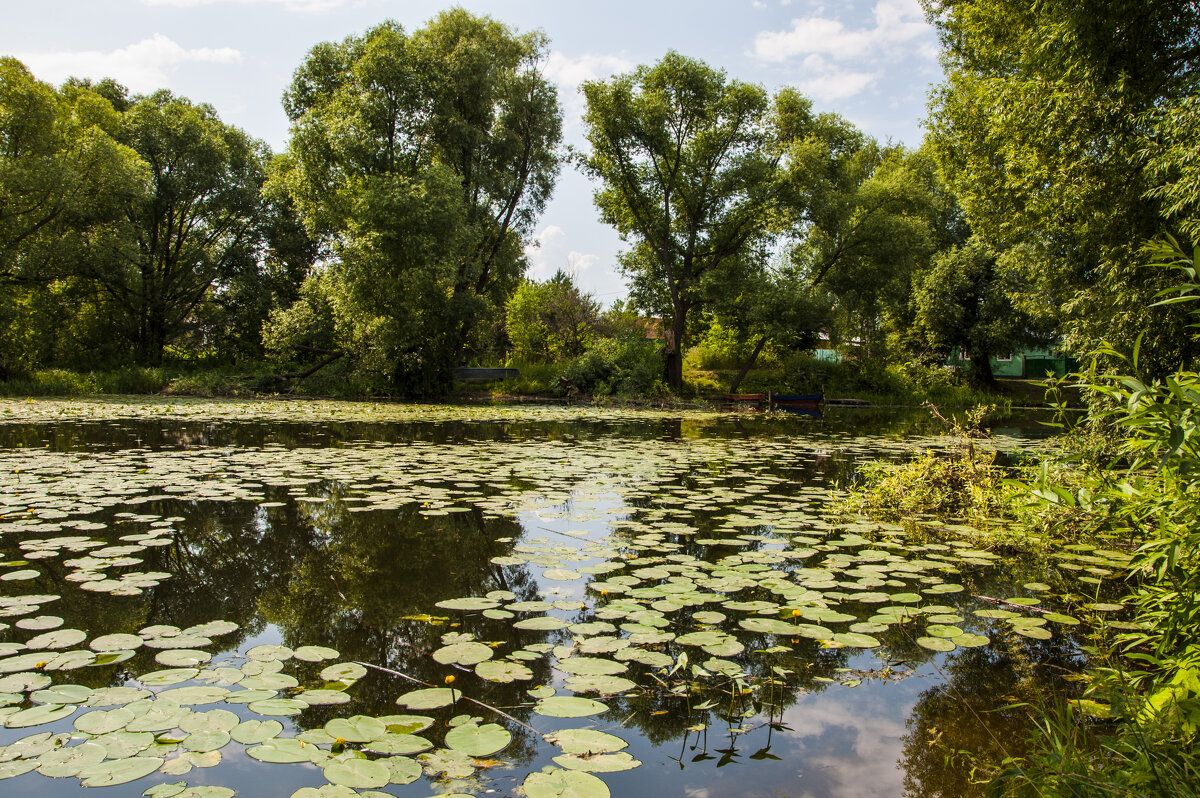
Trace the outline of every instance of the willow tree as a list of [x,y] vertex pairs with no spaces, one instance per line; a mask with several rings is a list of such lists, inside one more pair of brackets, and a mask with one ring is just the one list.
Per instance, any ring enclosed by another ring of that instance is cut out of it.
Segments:
[[493,19],[454,9],[440,14],[411,36],[391,21],[340,42],[315,46],[297,72],[283,102],[292,124],[292,137],[273,183],[292,197],[308,229],[330,247],[366,328],[358,343],[372,351],[378,377],[402,392],[436,392],[448,383],[451,366],[469,356],[471,339],[481,320],[499,314],[524,273],[523,251],[557,177],[561,121],[555,88],[538,71],[548,44],[541,32],[520,34]]
[[671,51],[661,61],[605,81],[584,82],[582,89],[588,104],[584,119],[591,152],[582,160],[585,170],[602,182],[594,197],[602,219],[615,227],[631,248],[622,255],[621,264],[641,305],[671,318],[666,368],[667,383],[676,390],[682,386],[682,354],[687,342],[688,315],[705,307],[721,270],[767,240],[783,223],[778,164],[788,142],[809,118],[809,103],[793,91],[784,90],[773,101],[762,87],[726,78],[724,72]]

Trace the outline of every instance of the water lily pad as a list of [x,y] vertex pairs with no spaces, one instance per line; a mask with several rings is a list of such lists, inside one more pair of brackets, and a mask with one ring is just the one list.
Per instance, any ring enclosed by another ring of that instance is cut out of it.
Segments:
[[23,728],[52,722],[71,716],[78,708],[74,705],[64,705],[46,704],[19,711],[4,718],[4,726],[8,728]]
[[105,759],[107,753],[104,747],[88,742],[79,745],[62,747],[45,752],[38,757],[37,771],[42,775],[54,778],[75,777],[82,771],[97,765]]
[[832,640],[846,646],[858,648],[875,648],[881,646],[881,641],[871,635],[854,632],[847,632],[843,633],[834,633]]
[[367,742],[385,737],[388,733],[386,726],[383,722],[373,717],[361,715],[357,715],[347,718],[335,718],[326,723],[324,729],[331,737],[340,738],[349,742]]
[[311,762],[313,753],[321,750],[314,745],[308,744],[293,738],[282,738],[277,737],[266,740],[262,744],[246,749],[247,755],[259,761],[275,763],[290,763]]
[[395,700],[398,705],[407,707],[411,709],[433,709],[448,706],[462,696],[461,691],[444,688],[424,688],[408,692]]
[[393,755],[410,755],[433,749],[432,743],[425,738],[414,734],[389,732],[364,744],[364,749],[375,753]]
[[588,773],[574,770],[551,770],[531,773],[524,780],[522,788],[528,798],[610,798],[611,793],[604,781]]
[[390,771],[385,763],[361,758],[352,758],[343,760],[332,760],[326,763],[323,771],[326,779],[333,783],[357,789],[371,789],[385,786],[390,781]]
[[588,755],[563,754],[552,758],[556,763],[569,770],[593,773],[602,772],[617,772],[629,770],[641,766],[641,762],[625,752]]
[[258,645],[253,647],[246,652],[246,656],[251,660],[262,662],[286,661],[292,657],[294,652],[290,647],[279,645]]
[[323,646],[309,645],[297,647],[293,653],[293,657],[298,660],[309,662],[317,662],[337,658],[341,654],[335,649]]
[[613,675],[625,672],[629,667],[619,662],[601,658],[573,656],[559,660],[556,666],[558,670],[567,673],[581,675]]
[[500,601],[483,597],[465,597],[440,601],[435,604],[438,608],[453,610],[466,611],[490,609],[495,608],[500,606]]
[[139,779],[156,771],[165,761],[157,757],[133,757],[131,758],[105,761],[80,773],[81,784],[86,787],[101,787],[127,783]]
[[475,672],[480,678],[497,683],[510,683],[514,681],[525,681],[533,679],[533,672],[527,667],[517,662],[501,660],[490,660],[485,662],[481,662],[476,665]]
[[558,746],[566,753],[570,754],[583,755],[603,753],[610,753],[622,750],[628,746],[627,742],[619,737],[605,732],[589,729],[564,729],[549,733],[547,739]]
[[252,745],[264,742],[277,736],[283,732],[283,726],[279,721],[273,720],[260,721],[251,719],[241,722],[230,731],[230,735],[233,740],[244,745]]
[[81,715],[74,720],[74,726],[78,731],[88,734],[99,735],[124,729],[135,717],[134,712],[127,708],[121,707],[110,711],[100,710],[94,710]]
[[252,711],[263,716],[288,716],[298,714],[308,707],[307,703],[301,700],[274,698],[249,702],[247,706]]
[[923,636],[916,639],[918,645],[931,651],[944,652],[952,651],[957,646],[951,640],[944,638]]
[[[413,759],[401,756],[395,756],[384,761],[388,768],[390,784],[405,785],[416,781],[422,774],[421,765]],[[384,794],[368,793],[362,795],[376,796]]]
[[329,689],[312,689],[297,693],[294,697],[312,706],[325,705],[339,705],[351,702],[351,698],[345,691]]
[[151,692],[139,687],[115,687],[101,688],[93,691],[86,701],[86,705],[97,707],[125,705],[152,696]]
[[444,646],[433,652],[432,656],[438,662],[444,664],[456,663],[468,667],[492,658],[493,650],[487,645],[476,642],[461,642],[451,645]]
[[212,655],[202,650],[182,648],[183,649],[173,649],[160,651],[155,657],[155,661],[162,665],[170,667],[193,667],[209,661]]
[[512,735],[506,728],[493,723],[480,726],[470,722],[456,727],[446,733],[445,746],[474,757],[488,756],[506,748],[512,742]]
[[367,669],[359,663],[353,662],[346,662],[327,666],[319,673],[319,678],[325,681],[354,681],[362,678],[367,673]]
[[33,692],[29,697],[34,703],[45,704],[83,704],[91,697],[93,690],[82,685],[66,684],[60,684]]
[[215,751],[223,747],[230,742],[231,736],[228,732],[218,730],[197,731],[184,738],[181,744],[184,750],[201,753]]
[[228,732],[240,724],[240,719],[238,715],[228,710],[220,709],[215,709],[210,711],[200,712],[192,712],[180,721],[179,728],[184,732],[190,734],[199,732],[216,731]]
[[518,629],[536,631],[550,631],[564,628],[569,625],[566,621],[550,616],[536,616],[512,623],[512,626]]
[[585,698],[565,696],[553,696],[541,700],[534,708],[535,712],[544,716],[564,718],[570,718],[585,717],[602,713],[608,710],[608,706],[601,702]]

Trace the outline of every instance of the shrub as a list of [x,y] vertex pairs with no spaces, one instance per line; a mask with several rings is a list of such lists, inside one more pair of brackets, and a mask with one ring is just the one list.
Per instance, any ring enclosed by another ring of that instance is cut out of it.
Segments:
[[568,393],[572,390],[591,395],[647,395],[661,392],[660,379],[664,368],[656,342],[632,337],[618,339],[611,338],[599,340],[593,348],[566,364],[559,376],[559,385],[555,387],[561,393]]

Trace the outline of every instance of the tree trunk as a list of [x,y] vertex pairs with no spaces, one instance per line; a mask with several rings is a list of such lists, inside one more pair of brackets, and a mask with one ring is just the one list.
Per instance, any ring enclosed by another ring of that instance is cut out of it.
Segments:
[[743,366],[731,384],[728,391],[731,394],[735,394],[741,383],[752,367],[764,346],[767,341],[767,335],[760,335],[758,342],[747,361]]
[[677,392],[683,389],[682,369],[682,349],[684,338],[686,318],[686,311],[676,308],[672,318],[671,341],[668,342],[669,346],[666,362],[666,372],[667,382],[670,389]]
[[971,381],[980,387],[990,390],[995,390],[997,387],[997,383],[992,371],[990,361],[990,356],[985,353],[972,353],[971,359],[972,369]]

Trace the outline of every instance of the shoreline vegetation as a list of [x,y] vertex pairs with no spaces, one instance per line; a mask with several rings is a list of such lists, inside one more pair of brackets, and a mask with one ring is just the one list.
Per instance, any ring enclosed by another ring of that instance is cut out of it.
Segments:
[[[147,396],[252,399],[335,399],[352,401],[447,402],[453,403],[506,402],[585,403],[628,406],[681,407],[733,406],[719,386],[728,382],[728,373],[720,370],[695,370],[685,373],[684,389],[678,393],[656,388],[646,391],[604,390],[596,392],[581,391],[558,376],[557,370],[541,366],[521,370],[518,379],[457,382],[449,394],[423,399],[358,390],[349,382],[330,378],[291,382],[280,380],[265,367],[256,371],[243,368],[138,367],[85,371],[58,368],[38,370],[0,382],[0,398],[39,397]],[[873,376],[845,369],[830,383],[814,384],[811,390],[824,392],[826,406],[877,406],[920,407],[926,404],[958,409],[989,405],[1005,408],[1051,408],[1043,380],[1000,379],[992,391],[972,387],[949,371],[923,370],[917,380],[902,370],[885,370]],[[743,384],[745,394],[806,390],[809,382],[766,370],[751,372]]]

